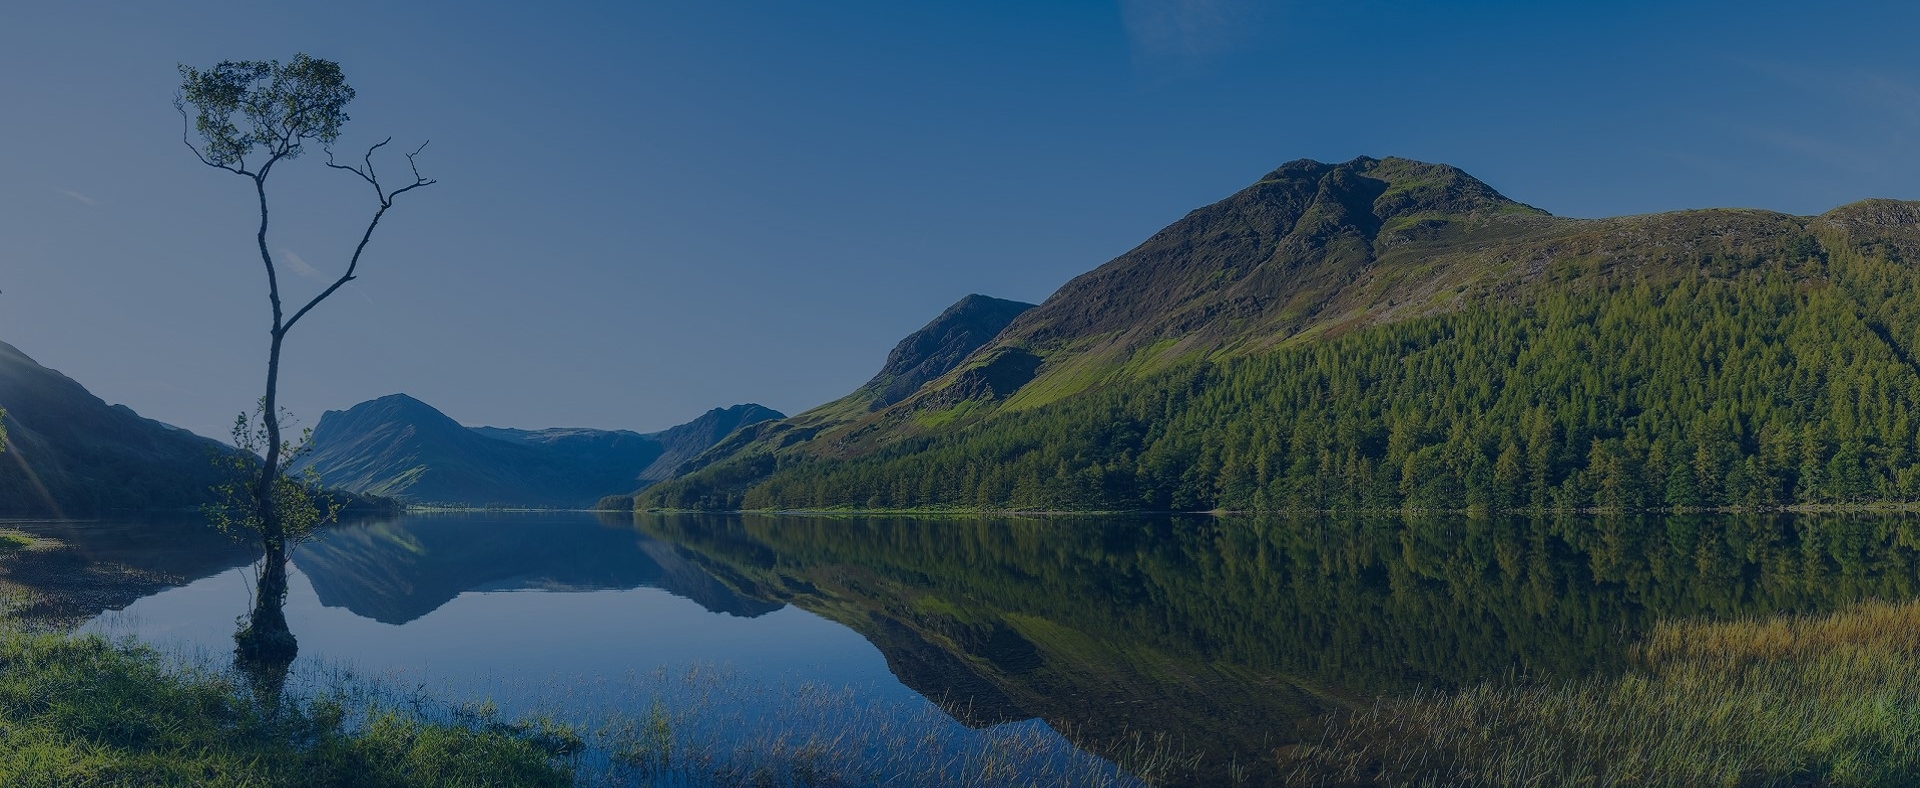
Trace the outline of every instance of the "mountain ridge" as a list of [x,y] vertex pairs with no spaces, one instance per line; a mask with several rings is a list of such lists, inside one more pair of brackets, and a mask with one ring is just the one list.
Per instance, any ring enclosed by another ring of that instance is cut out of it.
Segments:
[[586,507],[608,494],[622,492],[666,473],[742,425],[782,415],[753,403],[713,409],[690,422],[655,433],[579,428],[528,430],[493,427],[466,427],[424,402],[405,394],[391,394],[343,410],[325,412],[314,428],[311,452],[301,459],[295,470],[313,469],[323,484],[352,492],[383,495],[409,502],[470,506],[511,505]]
[[[1867,486],[1884,499],[1920,496],[1920,470],[1907,457],[1914,439],[1893,414],[1920,408],[1905,397],[1873,412],[1885,440],[1834,413],[1840,394],[1818,388],[1783,407],[1767,399],[1759,358],[1808,381],[1863,375],[1886,387],[1906,386],[1911,366],[1876,366],[1909,358],[1920,341],[1920,280],[1905,262],[1920,251],[1916,204],[1868,199],[1809,218],[1748,209],[1707,209],[1604,219],[1563,219],[1515,201],[1453,167],[1365,156],[1345,163],[1291,162],[1223,200],[1191,212],[1119,257],[1074,278],[948,371],[887,408],[807,430],[763,428],[759,439],[715,447],[697,471],[639,495],[637,507],[700,508],[886,507],[1093,508],[1287,507],[1324,505],[1330,490],[1349,504],[1466,506],[1486,496],[1499,458],[1539,465],[1529,506],[1728,505],[1730,463],[1754,460],[1740,504],[1858,500]],[[1805,452],[1858,477],[1845,491],[1780,456],[1778,432],[1818,423],[1834,433]],[[1569,375],[1567,366],[1629,357],[1643,367],[1606,366],[1604,386]],[[1717,407],[1668,375],[1707,375],[1726,397]],[[1712,428],[1689,426],[1680,404],[1721,412]],[[1440,493],[1421,492],[1429,461],[1449,468]],[[1451,339],[1462,332],[1484,334],[1504,359]],[[1405,414],[1405,402],[1445,397],[1449,408]],[[1674,456],[1704,451],[1719,457],[1682,471]],[[1527,441],[1528,419],[1552,421],[1538,442]],[[1366,415],[1349,417],[1326,409],[1336,399]],[[1200,420],[1195,397],[1223,410]],[[1597,342],[1616,358],[1580,356]],[[1487,392],[1475,377],[1514,389]],[[1709,367],[1685,371],[1689,352]],[[1313,467],[1319,482],[1291,479]],[[1254,438],[1223,432],[1229,422]]]
[[869,410],[878,410],[897,403],[931,380],[954,368],[970,354],[1036,305],[971,293],[950,306],[925,326],[902,339],[890,352],[880,371],[857,391],[870,394]]

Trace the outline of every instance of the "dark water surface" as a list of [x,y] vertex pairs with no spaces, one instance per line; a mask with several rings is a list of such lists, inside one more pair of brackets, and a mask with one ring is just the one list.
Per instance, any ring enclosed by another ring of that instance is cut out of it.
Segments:
[[[563,711],[637,702],[617,688],[639,676],[700,670],[749,687],[843,686],[863,704],[933,711],[957,731],[1043,725],[1088,752],[1128,763],[1128,741],[1161,732],[1206,761],[1187,781],[1214,782],[1234,763],[1257,779],[1275,750],[1311,735],[1312,719],[1383,696],[1490,681],[1550,680],[1617,671],[1632,640],[1659,619],[1827,610],[1863,599],[1920,597],[1920,520],[1890,516],[1724,516],[1612,518],[854,518],[717,515],[602,516],[563,514],[418,514],[337,527],[299,550],[288,613],[306,661],[335,661],[462,698],[491,698],[508,710],[559,707]],[[135,527],[67,525],[60,537],[127,560],[158,553],[183,583],[96,618],[88,627],[215,653],[230,649],[234,619],[248,607],[245,555],[159,549]],[[737,703],[755,705],[772,693],[742,693]]]

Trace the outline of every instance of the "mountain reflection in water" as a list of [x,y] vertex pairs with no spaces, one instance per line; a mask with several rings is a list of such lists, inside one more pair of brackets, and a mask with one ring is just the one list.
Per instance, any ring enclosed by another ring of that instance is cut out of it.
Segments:
[[542,517],[543,522],[530,522],[527,514],[460,514],[399,517],[330,529],[296,551],[294,561],[325,606],[345,608],[362,617],[397,626],[418,619],[468,591],[536,590],[570,592],[656,587],[696,602],[709,611],[744,617],[758,616],[782,608],[782,604],[742,597],[666,545],[626,528],[611,528],[576,514]]
[[[1191,783],[1219,781],[1233,762],[1261,777],[1275,749],[1311,736],[1318,716],[1419,688],[1444,689],[1486,681],[1557,680],[1618,671],[1633,640],[1657,620],[1830,610],[1864,598],[1907,599],[1920,595],[1920,527],[1912,517],[1807,516],[1239,518],[1173,517],[934,518],[460,513],[413,515],[336,527],[295,553],[295,566],[310,585],[314,605],[382,624],[382,634],[346,635],[348,623],[294,625],[307,647],[376,662],[409,631],[440,640],[484,627],[527,629],[520,651],[461,645],[462,659],[511,674],[558,662],[584,672],[647,671],[679,659],[729,663],[784,659],[779,670],[826,662],[854,681],[878,681],[881,694],[912,691],[970,727],[1039,718],[1082,748],[1125,764],[1131,741],[1164,733],[1183,751],[1205,755]],[[160,604],[166,593],[132,607],[148,616],[232,616],[244,599],[216,613]],[[535,613],[508,606],[515,591],[604,592],[552,594]],[[635,590],[656,589],[698,605],[673,607]],[[595,651],[597,662],[568,663],[562,649]],[[231,555],[203,564],[210,574],[230,571]],[[141,552],[93,548],[124,558]]]
[[1627,647],[1656,620],[1828,610],[1865,598],[1913,598],[1920,576],[1920,526],[1906,517],[1687,516],[1500,518],[1168,518],[920,519],[638,515],[635,526],[701,556],[704,565],[751,581],[748,595],[797,605],[857,630],[882,650],[900,680],[973,724],[1040,716],[1091,751],[1121,758],[1133,733],[1167,732],[1187,751],[1208,755],[1197,781],[1218,780],[1226,763],[1270,764],[1272,749],[1312,736],[1317,716],[1418,688],[1445,689],[1488,680],[1558,680],[1620,670]]

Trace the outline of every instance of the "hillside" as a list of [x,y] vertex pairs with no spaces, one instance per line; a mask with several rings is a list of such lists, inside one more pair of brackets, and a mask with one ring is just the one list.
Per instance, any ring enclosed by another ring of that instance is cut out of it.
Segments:
[[0,409],[5,411],[6,452],[0,455],[0,514],[74,516],[95,514],[113,509],[160,509],[193,507],[209,501],[220,474],[213,461],[214,453],[228,450],[225,445],[141,416],[125,406],[107,404],[72,379],[41,365],[11,345],[0,343]]
[[297,468],[315,470],[324,486],[353,492],[389,496],[406,502],[478,506],[493,505],[585,507],[607,494],[627,491],[690,458],[742,425],[780,417],[780,413],[752,404],[712,410],[691,422],[654,434],[584,429],[519,430],[488,427],[468,428],[410,396],[395,394],[323,415],[313,431],[313,449]]
[[[929,323],[897,342],[879,373],[850,394],[790,418],[763,421],[713,444],[706,450],[653,480],[661,481],[691,474],[713,465],[746,458],[756,463],[774,453],[801,452],[830,442],[813,440],[816,436],[845,434],[849,426],[870,422],[875,412],[884,411],[957,367],[1034,305],[971,293],[946,309]],[[738,466],[718,472],[738,476]]]
[[1920,499],[1920,448],[1913,418],[1920,409],[1920,377],[1910,360],[1920,335],[1920,273],[1905,262],[1920,253],[1920,204],[1866,200],[1813,218],[1749,210],[1706,210],[1594,220],[1554,218],[1447,166],[1363,158],[1339,165],[1294,161],[1225,200],[1193,212],[1124,255],[1071,281],[957,366],[892,406],[789,444],[743,444],[695,474],[649,489],[637,505],[693,508],[952,507],[1075,509],[1634,508],[1847,502]]
[[855,396],[865,401],[867,410],[878,410],[899,402],[956,367],[970,355],[998,335],[1014,320],[1036,305],[972,294],[953,304],[927,325],[904,338],[893,348],[880,372],[856,392]]
[[660,446],[661,454],[638,474],[638,479],[647,483],[672,478],[679,468],[741,428],[784,418],[783,414],[756,404],[744,404],[723,409],[715,408],[692,421],[647,436]]

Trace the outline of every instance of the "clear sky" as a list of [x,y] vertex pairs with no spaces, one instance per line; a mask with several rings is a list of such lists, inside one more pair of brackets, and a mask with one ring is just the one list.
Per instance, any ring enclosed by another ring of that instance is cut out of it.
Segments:
[[[716,406],[753,401],[793,413],[848,392],[877,370],[891,344],[970,291],[1035,302],[1195,207],[1223,197],[1288,159],[1398,155],[1459,165],[1514,198],[1566,216],[1599,216],[1728,205],[1813,213],[1863,197],[1920,198],[1920,4],[1845,2],[1256,2],[1237,0],[495,3],[7,2],[0,39],[0,339],[141,413],[215,436],[259,395],[268,321],[247,181],[200,166],[180,143],[175,64],[314,55],[339,61],[359,93],[342,147],[433,140],[421,162],[441,183],[396,206],[373,243],[359,281],[301,324],[288,345],[283,401],[306,421],[379,395],[407,391],[469,424],[660,429]],[[320,286],[297,270],[338,271],[372,205],[357,183],[308,156],[274,177],[275,248],[300,293]]]

